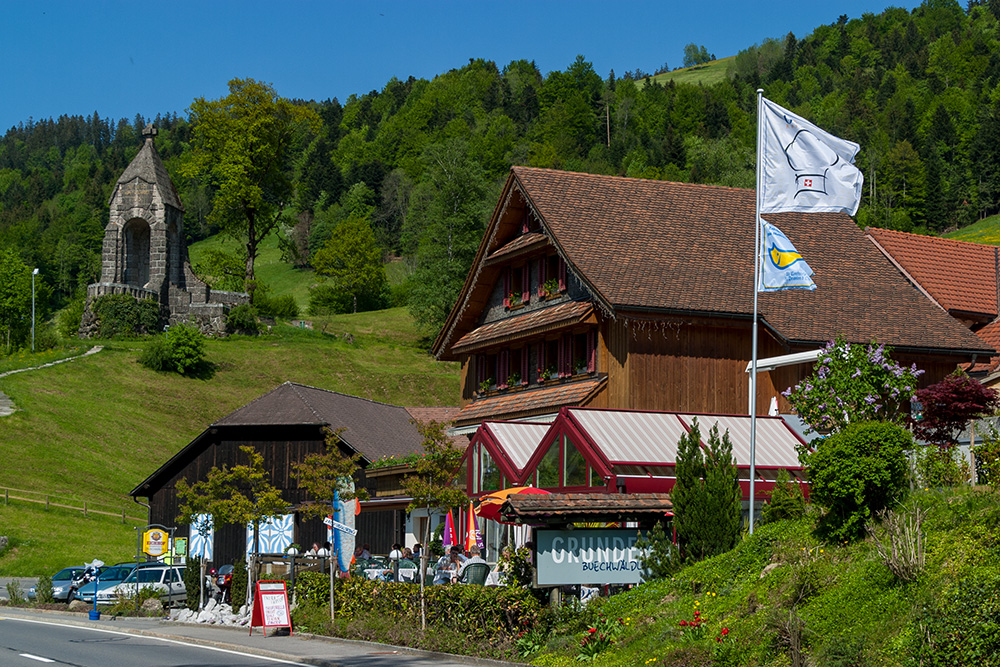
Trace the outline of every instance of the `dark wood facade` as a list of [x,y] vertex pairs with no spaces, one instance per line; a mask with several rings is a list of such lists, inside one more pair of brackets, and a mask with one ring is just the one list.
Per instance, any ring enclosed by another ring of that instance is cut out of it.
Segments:
[[[280,490],[295,516],[294,541],[305,549],[314,542],[323,543],[326,539],[326,528],[319,519],[305,517],[293,509],[312,499],[297,483],[293,475],[292,463],[303,460],[308,454],[325,452],[325,435],[321,425],[290,425],[286,426],[264,426],[214,427],[207,430],[133,492],[133,496],[148,498],[149,522],[176,527],[175,537],[189,537],[189,525],[178,524],[179,506],[175,485],[183,478],[190,484],[206,478],[213,468],[231,467],[247,463],[246,457],[240,450],[241,446],[250,445],[263,456],[265,468],[272,472],[271,483]],[[366,508],[363,503],[361,515],[356,516],[357,544],[368,543],[376,553],[388,552],[391,545],[402,534],[400,509]],[[216,526],[213,548],[215,564],[231,563],[245,557],[245,528],[237,525]],[[357,483],[370,489],[374,498],[382,496],[374,479],[366,479],[363,471]],[[397,482],[387,481],[382,486],[387,490],[397,487]]]

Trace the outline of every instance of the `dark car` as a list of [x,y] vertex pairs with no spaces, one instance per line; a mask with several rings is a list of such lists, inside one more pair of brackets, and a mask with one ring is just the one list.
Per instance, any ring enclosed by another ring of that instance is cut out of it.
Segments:
[[[83,575],[86,569],[85,565],[64,568],[52,576],[52,593],[54,601],[69,601],[71,593],[73,590],[73,581]],[[36,600],[36,590],[37,586],[32,586],[27,593],[28,600]]]

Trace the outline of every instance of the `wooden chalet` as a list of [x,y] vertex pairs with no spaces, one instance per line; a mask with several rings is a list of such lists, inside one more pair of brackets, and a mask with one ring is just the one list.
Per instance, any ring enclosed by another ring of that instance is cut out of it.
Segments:
[[[311,543],[327,541],[327,530],[318,519],[304,519],[295,509],[311,499],[292,476],[292,463],[303,460],[308,454],[324,452],[327,429],[338,430],[345,455],[362,454],[361,467],[392,457],[400,458],[422,451],[422,438],[411,420],[448,422],[455,412],[455,408],[406,408],[294,383],[287,382],[215,422],[130,492],[134,499],[146,498],[149,509],[149,522],[178,527],[175,536],[196,538],[188,525],[177,525],[178,507],[176,484],[181,478],[193,483],[206,478],[212,468],[246,463],[239,447],[251,444],[264,458],[264,466],[271,471],[271,482],[289,503],[289,514],[284,517],[284,534],[262,547],[262,552],[280,552],[292,541],[307,548]],[[404,512],[409,501],[400,485],[401,475],[408,470],[404,465],[362,471],[357,482],[367,488],[372,499],[361,504],[358,516],[340,518],[358,529],[357,543],[369,543],[374,553],[388,553],[393,542],[413,542],[405,536],[415,532],[417,518]],[[244,556],[249,542],[246,526],[217,526],[212,539],[213,563],[228,563]]]
[[[745,369],[751,358],[755,198],[752,190],[513,167],[459,297],[432,349],[437,358],[461,361],[461,408],[452,433],[473,433],[484,420],[552,421],[563,406],[747,415],[750,397]],[[761,294],[759,358],[816,350],[838,334],[856,343],[878,342],[893,346],[895,360],[923,368],[922,383],[936,382],[960,364],[995,354],[992,348],[947,315],[905,279],[846,214],[781,214],[767,216],[790,238],[815,271],[817,290]],[[756,411],[763,415],[775,398],[782,414],[791,411],[781,392],[811,373],[811,365],[799,364],[760,372]]]

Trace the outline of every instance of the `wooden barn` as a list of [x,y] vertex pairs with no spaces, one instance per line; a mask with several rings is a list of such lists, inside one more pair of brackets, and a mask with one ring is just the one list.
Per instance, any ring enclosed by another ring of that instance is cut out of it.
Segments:
[[[432,349],[438,358],[462,362],[461,408],[452,433],[473,434],[483,420],[523,420],[551,422],[563,406],[749,415],[749,393],[746,369],[751,358],[754,258],[754,190],[513,167],[459,297]],[[893,346],[895,360],[924,369],[923,384],[939,381],[959,365],[989,358],[995,351],[915,289],[846,214],[782,214],[768,216],[793,242],[815,271],[816,291],[788,291],[760,295],[760,359],[816,350],[838,334],[857,344],[875,341]],[[760,373],[755,410],[765,415],[773,400],[783,415],[791,411],[781,392],[811,373],[811,363],[776,367]]]
[[[318,519],[305,520],[293,508],[311,499],[297,484],[290,465],[312,453],[325,452],[325,429],[338,429],[345,455],[360,453],[362,467],[393,457],[399,458],[421,451],[422,438],[411,420],[446,422],[455,414],[455,408],[406,408],[288,382],[215,422],[129,493],[137,500],[146,498],[150,522],[177,527],[176,537],[190,536],[194,545],[199,536],[186,525],[177,525],[178,503],[175,488],[180,478],[192,483],[206,477],[212,468],[245,463],[239,447],[251,444],[264,458],[264,466],[272,472],[272,484],[278,488],[289,505],[289,513],[267,528],[261,553],[280,553],[292,542],[307,548],[314,542],[322,543],[328,539],[327,530]],[[417,528],[412,524],[419,519],[404,512],[409,500],[403,494],[399,479],[406,469],[404,465],[361,472],[358,483],[366,487],[372,499],[360,504],[360,513],[343,519],[358,528],[357,544],[369,543],[374,553],[388,553],[393,542],[413,542],[405,537]],[[245,556],[251,539],[245,526],[228,525],[216,527],[208,548],[214,563],[229,563]],[[343,509],[347,515],[357,507],[353,502]]]

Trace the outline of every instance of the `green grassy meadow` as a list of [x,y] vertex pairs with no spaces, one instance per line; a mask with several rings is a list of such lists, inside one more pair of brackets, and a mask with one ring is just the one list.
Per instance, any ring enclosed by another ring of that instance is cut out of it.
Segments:
[[[288,380],[407,407],[455,404],[458,394],[458,364],[437,362],[419,346],[419,333],[405,309],[390,310],[312,319],[314,330],[278,325],[267,335],[253,338],[239,336],[207,341],[207,357],[212,370],[200,379],[150,371],[137,362],[144,340],[89,341],[106,347],[100,353],[45,369],[20,373],[0,379],[0,390],[10,396],[19,410],[0,421],[0,459],[10,463],[0,467],[0,485],[126,508],[131,516],[143,516],[127,493],[217,419]],[[0,513],[0,532],[28,544],[39,544],[40,534],[51,529],[49,525],[10,522]],[[0,575],[32,575],[37,556],[22,551],[23,556],[0,559]],[[96,523],[83,525],[74,539],[97,544],[103,539]],[[135,550],[127,540],[122,547]],[[108,558],[99,552],[90,557]]]
[[678,84],[685,83],[696,85],[710,86],[723,80],[728,76],[728,69],[735,56],[731,56],[700,65],[671,71],[651,77],[653,81],[662,85],[670,81]]
[[[258,248],[258,255],[255,265],[255,276],[269,289],[271,294],[280,295],[290,294],[294,297],[302,312],[307,309],[309,298],[308,287],[325,280],[307,269],[297,269],[281,260],[277,233],[271,233]],[[188,249],[192,265],[197,264],[207,250],[218,250],[231,253],[237,249],[236,242],[219,234],[190,245]]]
[[1000,245],[1000,215],[993,215],[978,221],[966,227],[942,235],[943,237],[957,240],[966,241],[984,244]]

